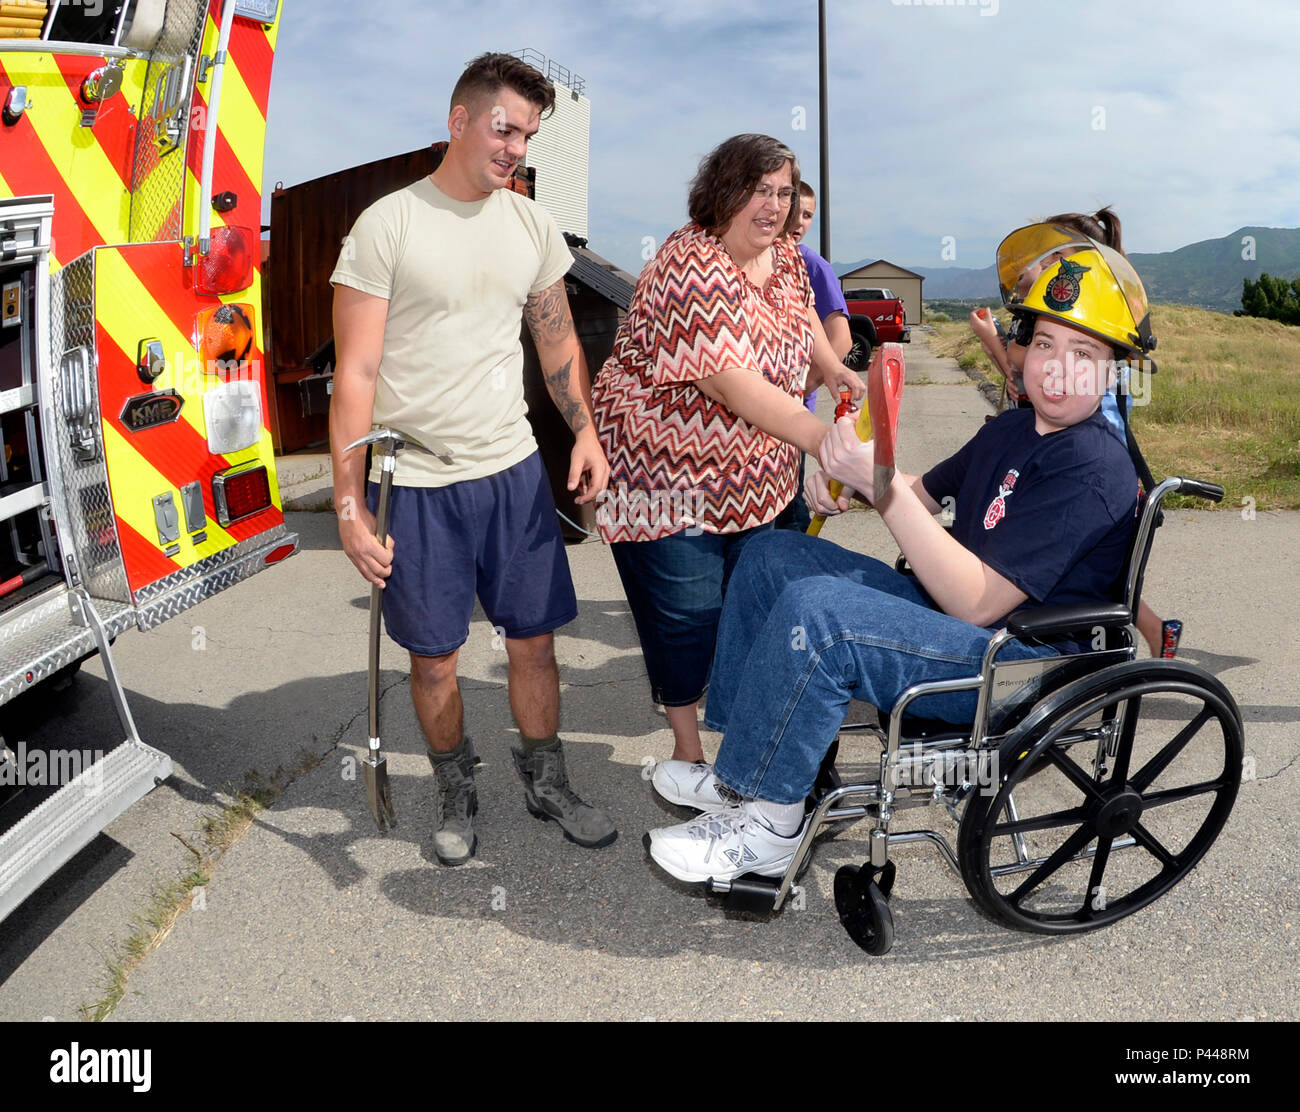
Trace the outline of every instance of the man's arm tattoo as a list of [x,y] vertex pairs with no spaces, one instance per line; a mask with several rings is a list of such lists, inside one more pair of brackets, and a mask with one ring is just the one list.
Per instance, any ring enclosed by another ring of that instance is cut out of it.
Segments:
[[575,332],[562,277],[551,286],[527,298],[524,310],[524,317],[535,342],[539,345],[551,345],[564,341]]
[[586,408],[581,399],[574,396],[571,381],[573,358],[571,357],[562,366],[553,372],[543,372],[550,393],[559,411],[574,434],[581,432],[589,423]]

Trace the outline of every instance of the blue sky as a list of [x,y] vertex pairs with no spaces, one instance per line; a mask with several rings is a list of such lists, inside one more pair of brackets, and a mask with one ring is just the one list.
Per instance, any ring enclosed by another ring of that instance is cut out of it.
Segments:
[[[1005,232],[1050,213],[1113,205],[1123,220],[1127,251],[1167,251],[1249,225],[1300,227],[1300,82],[1294,60],[1300,33],[1300,5],[1274,0],[1231,6],[1207,0],[969,0],[965,3],[828,0],[833,261],[885,257],[906,266],[986,266]],[[585,77],[592,110],[589,218],[591,247],[634,273],[640,269],[642,237],[661,239],[684,222],[687,187],[701,156],[732,133],[761,130],[791,144],[812,184],[818,185],[816,0],[568,0],[345,3],[341,0],[286,0],[269,106],[266,183],[294,183],[445,138],[446,99],[465,62],[484,50],[536,49]],[[955,258],[942,257],[947,236],[955,243]],[[802,107],[807,128],[795,128]]]

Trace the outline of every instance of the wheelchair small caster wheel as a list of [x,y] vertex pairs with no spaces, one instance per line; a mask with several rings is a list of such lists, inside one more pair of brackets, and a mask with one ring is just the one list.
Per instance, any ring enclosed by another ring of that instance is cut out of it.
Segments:
[[768,878],[748,873],[733,879],[729,890],[721,894],[723,898],[723,905],[727,910],[743,912],[759,915],[772,915],[775,909],[776,899],[781,882],[781,878]]
[[[894,939],[894,927],[892,913],[879,884],[871,878],[871,869],[864,870],[855,865],[844,865],[837,871],[834,883],[835,904],[842,924],[853,941],[866,952],[878,956],[887,953],[892,947]],[[892,871],[888,879],[892,884]]]

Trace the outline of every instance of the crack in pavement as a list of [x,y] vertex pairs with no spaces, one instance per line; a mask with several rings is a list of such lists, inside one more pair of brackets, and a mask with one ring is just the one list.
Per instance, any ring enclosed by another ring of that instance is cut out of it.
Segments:
[[1278,777],[1291,768],[1300,758],[1300,753],[1298,753],[1273,773],[1265,775],[1257,775],[1246,783],[1253,783],[1265,780],[1270,780]]

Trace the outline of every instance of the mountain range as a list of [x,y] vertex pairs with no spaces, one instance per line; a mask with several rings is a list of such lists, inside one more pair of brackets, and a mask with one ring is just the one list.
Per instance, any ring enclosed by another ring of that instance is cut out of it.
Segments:
[[[1229,313],[1240,309],[1243,278],[1257,279],[1262,272],[1289,280],[1300,277],[1300,228],[1283,229],[1246,226],[1222,238],[1206,240],[1164,253],[1135,253],[1129,256],[1144,284],[1151,301],[1178,303]],[[940,268],[916,266],[908,268],[925,277],[923,290],[925,299],[997,299],[998,291],[994,266],[978,269],[954,267]],[[850,263],[833,265],[836,274],[844,274],[875,260],[865,259]]]

